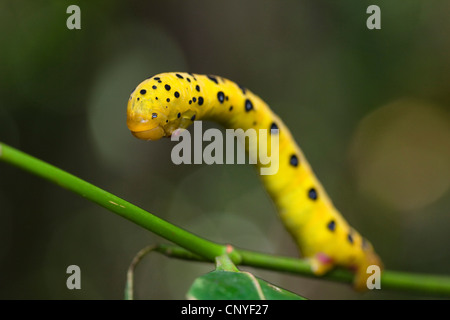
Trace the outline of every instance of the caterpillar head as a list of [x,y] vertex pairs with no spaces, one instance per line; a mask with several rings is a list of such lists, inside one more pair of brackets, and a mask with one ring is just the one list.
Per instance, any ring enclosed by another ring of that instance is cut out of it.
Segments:
[[148,81],[144,81],[134,90],[129,99],[127,107],[127,125],[133,135],[140,139],[147,140],[158,140],[163,137],[168,135],[166,129],[166,124],[168,123],[167,106],[163,105],[155,94],[151,94],[151,91],[147,87],[151,85]]

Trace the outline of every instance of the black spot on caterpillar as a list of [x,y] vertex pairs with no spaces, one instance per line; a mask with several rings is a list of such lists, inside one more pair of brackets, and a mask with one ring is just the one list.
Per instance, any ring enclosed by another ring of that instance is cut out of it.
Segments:
[[178,72],[179,73],[164,73],[145,80],[134,90],[128,102],[127,113],[127,124],[132,133],[138,138],[146,140],[157,140],[163,137],[170,137],[175,130],[188,127],[195,120],[213,120],[230,129],[269,129],[271,134],[279,134],[279,155],[279,169],[277,174],[262,176],[264,185],[277,207],[281,220],[296,242],[303,256],[310,259],[312,270],[318,275],[323,274],[335,266],[348,267],[356,272],[354,286],[358,289],[365,289],[368,276],[366,272],[368,266],[375,265],[382,267],[381,261],[370,243],[351,227],[334,206],[288,129],[280,119],[261,98],[242,86],[221,77]]

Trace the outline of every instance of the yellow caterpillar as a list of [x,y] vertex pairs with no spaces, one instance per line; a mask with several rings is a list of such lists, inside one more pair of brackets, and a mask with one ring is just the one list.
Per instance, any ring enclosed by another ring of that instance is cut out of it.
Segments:
[[370,243],[348,224],[334,206],[287,128],[262,99],[247,89],[223,77],[178,72],[180,73],[163,73],[147,79],[138,85],[129,98],[127,109],[127,124],[133,135],[143,140],[157,140],[163,137],[169,137],[178,129],[185,129],[196,120],[213,120],[230,129],[268,129],[272,134],[279,134],[279,169],[276,174],[261,176],[265,187],[276,205],[282,221],[296,242],[302,255],[310,260],[313,272],[318,275],[324,274],[335,266],[342,266],[355,271],[354,288],[361,290],[366,289],[367,267],[371,265],[378,265],[381,269],[381,262]]

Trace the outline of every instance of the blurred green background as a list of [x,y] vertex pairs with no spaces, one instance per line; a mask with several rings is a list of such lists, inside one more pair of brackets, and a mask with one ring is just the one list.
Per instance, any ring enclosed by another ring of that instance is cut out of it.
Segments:
[[[0,1],[0,140],[72,173],[173,223],[209,239],[267,253],[298,256],[295,246],[285,231],[253,168],[248,165],[172,165],[169,153],[174,144],[167,139],[151,143],[134,139],[126,127],[126,105],[130,93],[142,80],[160,72],[185,71],[220,75],[240,83],[262,97],[287,124],[336,205],[350,223],[373,243],[388,269],[439,274],[450,274],[450,196],[450,76],[450,1],[376,1],[381,9],[381,30],[368,30],[366,25],[368,1],[236,1],[4,1]],[[163,240],[114,214],[58,187],[0,162],[0,299],[122,299],[127,267],[135,253],[143,247]],[[212,270],[213,265],[175,260],[154,254],[145,259],[137,269],[136,299],[182,299],[195,277]],[[268,281],[312,299],[422,298],[422,296],[381,291],[358,294],[345,285],[249,268],[245,268]],[[72,263],[81,267],[82,290],[66,289],[66,268]],[[81,30],[66,29],[67,7],[76,3],[81,9]]]

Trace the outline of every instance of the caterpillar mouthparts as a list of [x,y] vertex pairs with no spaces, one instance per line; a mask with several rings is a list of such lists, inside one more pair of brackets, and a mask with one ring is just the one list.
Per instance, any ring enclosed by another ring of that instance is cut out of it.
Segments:
[[152,129],[141,131],[131,131],[132,135],[136,137],[143,140],[152,141],[158,140],[165,136],[165,133],[164,128],[160,127],[162,126],[158,126]]

